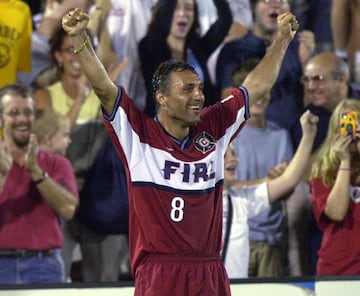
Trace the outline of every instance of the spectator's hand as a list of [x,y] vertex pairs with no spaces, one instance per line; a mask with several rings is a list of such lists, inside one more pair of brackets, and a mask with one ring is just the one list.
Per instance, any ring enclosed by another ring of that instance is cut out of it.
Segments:
[[4,142],[2,140],[0,143],[0,173],[1,177],[6,177],[12,165],[12,158],[8,151],[6,146]]
[[335,135],[332,147],[332,149],[340,161],[345,161],[350,159],[350,144],[352,141],[352,136],[347,134],[345,135],[340,135],[340,133],[336,135]]
[[313,114],[308,110],[307,111],[303,113],[300,119],[301,127],[302,127],[302,131],[304,135],[308,135],[312,137],[315,137],[317,130],[317,124],[319,119],[318,116],[317,116]]
[[28,147],[27,152],[25,156],[25,165],[26,169],[30,172],[34,172],[39,169],[37,158],[38,153],[39,149],[37,139],[35,134],[33,132],[30,136],[29,144]]
[[112,4],[110,0],[95,0],[95,3],[96,9],[101,9],[103,11],[105,19],[107,17],[109,13],[112,8]]
[[299,26],[298,22],[295,16],[289,12],[284,12],[286,13],[283,13],[277,17],[278,26],[280,34],[291,39],[293,39],[299,27]]
[[300,43],[299,48],[299,57],[302,65],[304,66],[306,63],[311,57],[314,52],[315,48],[315,36],[313,32],[306,30],[303,31],[298,33],[299,43]]
[[288,161],[286,160],[283,161],[283,162],[270,169],[267,174],[267,178],[271,180],[276,178],[283,174],[283,173],[286,169],[288,165]]
[[80,9],[76,8],[63,16],[62,21],[62,25],[65,31],[71,36],[78,35],[85,31],[87,27],[87,25],[89,21],[89,15]]

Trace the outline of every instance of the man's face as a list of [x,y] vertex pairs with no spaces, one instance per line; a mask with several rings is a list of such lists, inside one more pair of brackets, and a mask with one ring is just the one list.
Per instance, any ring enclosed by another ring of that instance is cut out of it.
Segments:
[[170,74],[169,81],[168,94],[163,94],[158,100],[160,107],[167,115],[170,119],[185,127],[194,125],[200,121],[200,112],[202,109],[204,103],[203,84],[195,73],[188,71],[175,71]]
[[3,106],[3,111],[1,115],[1,127],[2,127],[5,140],[13,142],[17,147],[21,148],[27,146],[29,142],[30,134],[31,133],[34,121],[34,100],[30,97],[24,98],[19,95],[10,94],[6,94],[3,98],[2,102]]
[[304,74],[302,80],[304,87],[305,96],[309,102],[318,107],[326,108],[328,111],[332,111],[340,100],[344,99],[341,91],[344,86],[343,83],[345,83],[343,79],[339,79],[339,77],[334,76],[332,72],[332,66],[318,61],[310,61],[306,66],[304,70]]
[[290,11],[290,5],[287,0],[282,1],[272,0],[259,0],[255,6],[255,12],[254,10],[255,18],[255,25],[259,30],[265,34],[273,34],[278,31],[277,16],[285,12]]

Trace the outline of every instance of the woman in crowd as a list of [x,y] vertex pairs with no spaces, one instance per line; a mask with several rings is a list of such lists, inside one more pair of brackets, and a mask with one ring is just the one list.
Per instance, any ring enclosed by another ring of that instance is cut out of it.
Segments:
[[187,62],[195,68],[204,85],[204,94],[207,99],[204,105],[209,105],[215,102],[219,98],[211,81],[207,66],[207,61],[210,56],[222,42],[227,35],[232,23],[232,15],[228,4],[226,0],[213,0],[217,10],[218,18],[204,35],[200,37],[199,30],[199,21],[197,4],[195,0],[159,0],[154,8],[152,18],[146,36],[139,42],[139,52],[142,72],[144,77],[147,94],[145,109],[146,113],[151,116],[155,116],[155,103],[152,92],[152,77],[156,69],[160,63],[170,59],[174,59]]
[[[324,232],[317,264],[317,275],[354,275],[360,273],[360,182],[360,127],[358,118],[360,113],[360,101],[356,100],[344,99],[336,108],[331,117],[326,139],[312,168],[311,176],[312,182],[312,206],[319,228]],[[340,119],[349,117],[348,112],[354,112],[352,117],[344,125]],[[343,134],[342,125],[352,127]]]

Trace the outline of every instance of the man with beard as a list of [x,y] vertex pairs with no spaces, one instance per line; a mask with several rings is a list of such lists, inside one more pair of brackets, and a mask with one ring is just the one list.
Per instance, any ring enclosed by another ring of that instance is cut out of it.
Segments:
[[10,84],[0,90],[0,124],[3,134],[3,138],[0,143],[0,284],[59,283],[64,281],[64,267],[59,250],[63,242],[60,219],[72,219],[78,203],[77,190],[75,178],[70,162],[62,156],[50,154],[44,151],[39,150],[35,135],[32,131],[34,120],[34,100],[29,89],[19,84]]

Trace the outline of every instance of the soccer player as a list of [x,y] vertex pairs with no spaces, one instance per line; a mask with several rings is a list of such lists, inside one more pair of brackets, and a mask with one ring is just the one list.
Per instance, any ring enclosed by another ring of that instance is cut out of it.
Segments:
[[270,90],[276,79],[285,53],[298,28],[298,22],[291,13],[282,14],[278,18],[280,28],[278,36],[261,62],[247,77],[241,87],[234,89],[230,96],[222,101],[203,109],[204,100],[203,85],[196,72],[192,67],[182,61],[169,61],[160,65],[153,77],[154,98],[157,105],[157,113],[155,118],[151,118],[138,109],[127,95],[125,89],[113,83],[92,48],[85,30],[89,19],[88,15],[78,8],[64,15],[62,23],[64,28],[72,38],[75,51],[78,56],[84,72],[99,98],[103,109],[105,125],[127,170],[129,194],[130,218],[130,249],[131,265],[135,280],[135,295],[170,295],[174,296],[195,295],[230,295],[230,284],[220,256],[222,225],[222,195],[224,171],[224,162],[223,157],[229,143],[245,123],[249,115],[249,107]]

